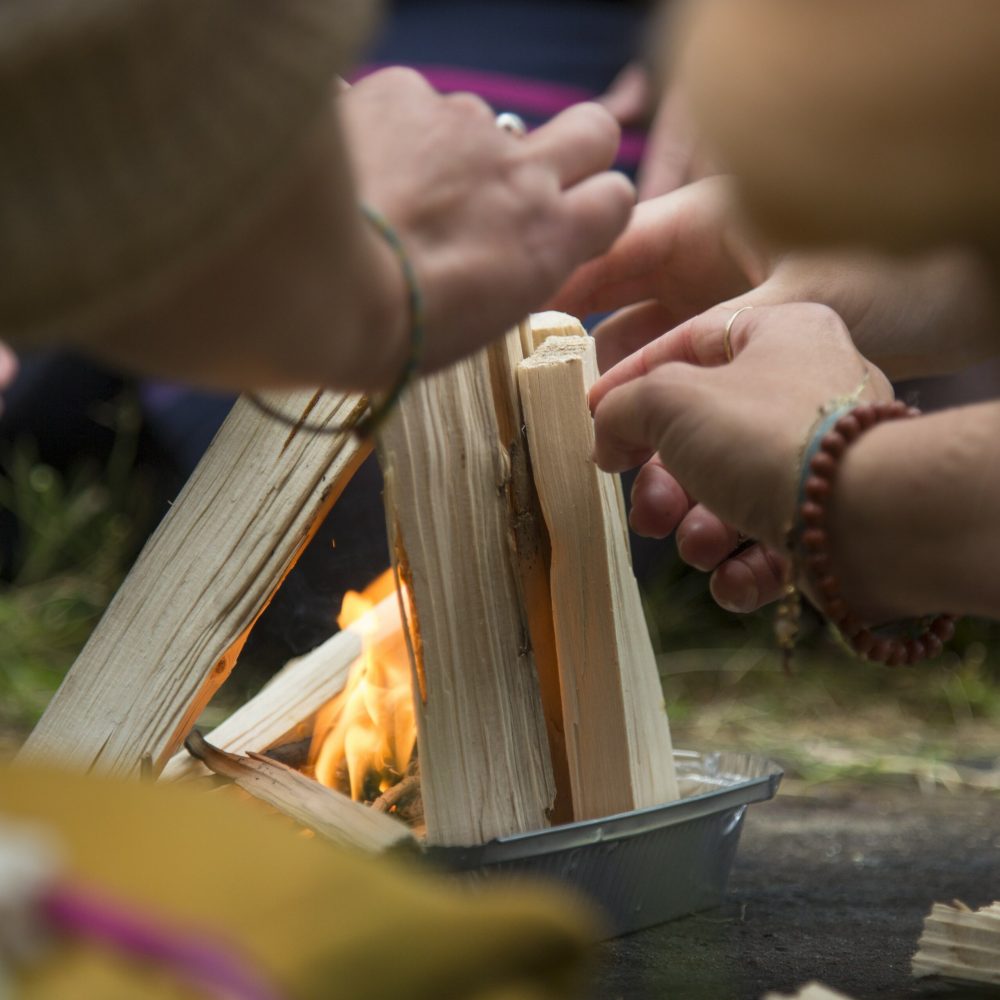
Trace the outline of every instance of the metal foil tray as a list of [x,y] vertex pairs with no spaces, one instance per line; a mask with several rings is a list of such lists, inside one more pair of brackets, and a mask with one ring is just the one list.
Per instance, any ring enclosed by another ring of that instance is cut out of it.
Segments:
[[607,912],[614,935],[631,932],[721,904],[748,805],[774,797],[783,773],[772,761],[747,754],[727,752],[709,753],[675,750],[674,755],[682,798],[665,805],[503,838],[475,847],[428,847],[427,859],[449,869],[484,878],[506,873],[554,879],[578,888]]

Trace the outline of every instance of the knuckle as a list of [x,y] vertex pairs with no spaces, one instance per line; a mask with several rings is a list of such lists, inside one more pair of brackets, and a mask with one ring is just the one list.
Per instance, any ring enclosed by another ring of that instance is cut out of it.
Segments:
[[595,102],[587,102],[576,106],[574,112],[587,136],[594,142],[608,144],[617,143],[621,134],[621,129],[618,123],[609,111],[601,105]]
[[477,118],[492,123],[495,117],[493,110],[487,102],[476,94],[465,92],[460,92],[447,95],[445,99],[451,108],[461,114],[470,118]]
[[407,67],[393,66],[379,71],[367,79],[379,82],[385,86],[392,88],[428,91],[432,89],[429,83],[418,71]]

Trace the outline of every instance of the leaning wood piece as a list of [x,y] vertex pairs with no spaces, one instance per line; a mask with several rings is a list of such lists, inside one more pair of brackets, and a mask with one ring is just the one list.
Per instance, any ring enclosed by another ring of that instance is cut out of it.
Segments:
[[618,478],[598,471],[591,458],[595,438],[586,395],[597,374],[593,340],[585,336],[549,338],[518,370],[534,476],[552,544],[552,597],[575,818],[588,819],[664,803],[678,796],[668,722],[655,659],[631,565]]
[[918,943],[918,950],[912,961],[913,976],[921,977],[933,975],[1000,986],[1000,903],[996,902],[975,911],[957,902],[953,905],[934,904],[930,914],[925,919],[923,932]]
[[[348,629],[338,633],[308,654],[292,660],[257,694],[205,737],[212,745],[228,751],[262,753],[274,747],[300,739],[309,739],[317,711],[344,689],[351,666],[362,653],[362,639],[353,631]],[[186,751],[181,751],[170,760],[161,775],[161,780],[179,780],[206,775],[206,768]]]
[[[71,767],[137,776],[144,756],[159,773],[232,668],[251,627],[317,527],[370,449],[352,435],[287,426],[240,400],[176,502],[147,545],[22,751],[24,759],[51,759]],[[329,429],[356,422],[364,409],[358,395],[287,393],[269,397],[269,404],[299,421]]]
[[256,754],[243,757],[225,752],[210,745],[197,731],[192,731],[186,743],[188,750],[214,772],[232,779],[237,786],[299,823],[341,846],[372,852],[379,852],[406,845],[416,845],[415,838],[405,826],[390,815],[372,809],[320,784],[287,766]]
[[508,537],[507,472],[492,395],[488,357],[483,352],[411,387],[385,429],[379,452],[385,474],[387,520],[399,571],[409,588],[412,604],[414,687],[428,841],[440,844],[477,844],[499,836],[542,828],[554,796],[548,745],[533,657],[523,623]]

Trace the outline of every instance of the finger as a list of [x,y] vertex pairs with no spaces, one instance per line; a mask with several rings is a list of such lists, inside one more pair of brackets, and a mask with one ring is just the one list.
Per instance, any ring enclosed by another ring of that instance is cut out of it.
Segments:
[[646,149],[638,175],[638,194],[641,202],[672,191],[683,185],[690,175],[694,152],[694,143],[688,113],[679,91],[676,86],[665,95],[650,129]]
[[636,478],[632,489],[629,522],[633,530],[640,535],[652,538],[663,538],[672,533],[691,508],[691,499],[676,480],[663,466],[655,454],[641,469]]
[[453,109],[457,109],[471,118],[479,119],[485,123],[495,124],[496,114],[490,105],[480,96],[471,92],[463,91],[457,91],[447,95],[443,98]]
[[662,370],[615,388],[604,398],[594,413],[595,429],[594,460],[599,467],[610,472],[621,472],[643,463],[656,451],[662,432],[671,422],[677,413],[683,413],[690,388],[682,381]]
[[628,228],[607,254],[576,273],[551,301],[550,307],[579,315],[611,310],[653,298],[684,304],[685,318],[747,289],[748,282],[744,269],[735,262],[722,235],[730,215],[729,190],[724,179],[710,178],[637,206]]
[[677,325],[682,319],[668,306],[654,300],[623,308],[597,325],[592,332],[596,343],[596,352],[599,370],[603,373]]
[[714,572],[710,581],[710,590],[717,603],[726,610],[737,613],[748,613],[777,600],[782,596],[786,571],[786,565],[783,557],[762,545],[756,544],[722,563]]
[[520,140],[523,157],[554,169],[563,188],[568,188],[601,171],[605,171],[614,163],[620,140],[620,127],[608,111],[596,103],[590,102],[573,106],[555,117]]
[[632,62],[627,65],[612,82],[607,91],[598,98],[598,102],[607,109],[622,126],[640,123],[645,116],[650,105],[650,91],[649,74],[640,62]]
[[614,172],[605,172],[589,178],[574,186],[563,195],[561,203],[565,223],[561,228],[563,241],[562,249],[571,268],[606,250],[627,224],[634,205],[634,187],[624,175]]
[[18,369],[18,364],[16,356],[12,350],[2,341],[0,341],[0,389],[3,389],[11,383]]
[[[8,348],[4,342],[0,341],[0,391],[4,390],[13,380],[16,374],[18,367],[17,359],[13,352]],[[0,416],[3,412],[3,401],[0,397]]]
[[759,289],[736,300],[712,308],[682,323],[668,332],[644,345],[608,370],[591,388],[590,403],[592,410],[596,408],[607,393],[613,389],[647,374],[663,364],[680,362],[701,367],[712,367],[726,364],[729,360],[726,353],[726,329],[732,319],[736,318],[730,329],[729,343],[735,357],[744,349],[755,330],[760,328],[760,315],[766,310],[748,311],[735,316],[736,312],[753,303],[768,293]]
[[739,542],[739,535],[736,529],[726,524],[702,505],[695,505],[678,525],[676,536],[677,551],[682,560],[698,570],[709,572],[715,569],[733,554]]

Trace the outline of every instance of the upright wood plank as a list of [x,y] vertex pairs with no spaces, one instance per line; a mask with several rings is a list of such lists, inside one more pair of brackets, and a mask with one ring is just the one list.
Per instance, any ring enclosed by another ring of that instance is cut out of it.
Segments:
[[586,395],[597,374],[593,340],[585,336],[548,338],[519,368],[519,382],[535,479],[552,546],[552,598],[573,799],[577,820],[662,804],[678,796],[669,727],[655,659],[631,565],[619,481],[597,469],[592,460],[594,436]]
[[[539,680],[540,694],[548,738],[556,797],[550,811],[550,819],[555,825],[573,820],[572,791],[569,775],[551,599],[550,573],[551,549],[533,478],[517,381],[517,366],[534,348],[532,338],[533,321],[526,320],[504,338],[490,345],[488,357],[502,450],[501,458],[506,464],[505,485],[508,509],[508,540],[514,557],[515,577]],[[546,313],[550,317],[564,314]]]
[[[320,522],[371,449],[352,435],[285,426],[243,400],[238,402],[186,486],[149,542],[22,750],[22,759],[50,759],[71,767],[137,776],[145,758],[157,773],[179,746],[212,695],[227,677],[252,626]],[[330,428],[355,423],[364,408],[358,395],[295,392],[270,395],[270,405],[311,427]]]
[[429,842],[441,844],[478,844],[495,837],[544,827],[554,795],[547,737],[531,645],[525,629],[509,537],[506,485],[510,470],[501,443],[485,351],[411,387],[383,434],[380,451],[385,476],[387,517],[401,575],[409,586],[416,637],[413,646],[423,801]]

